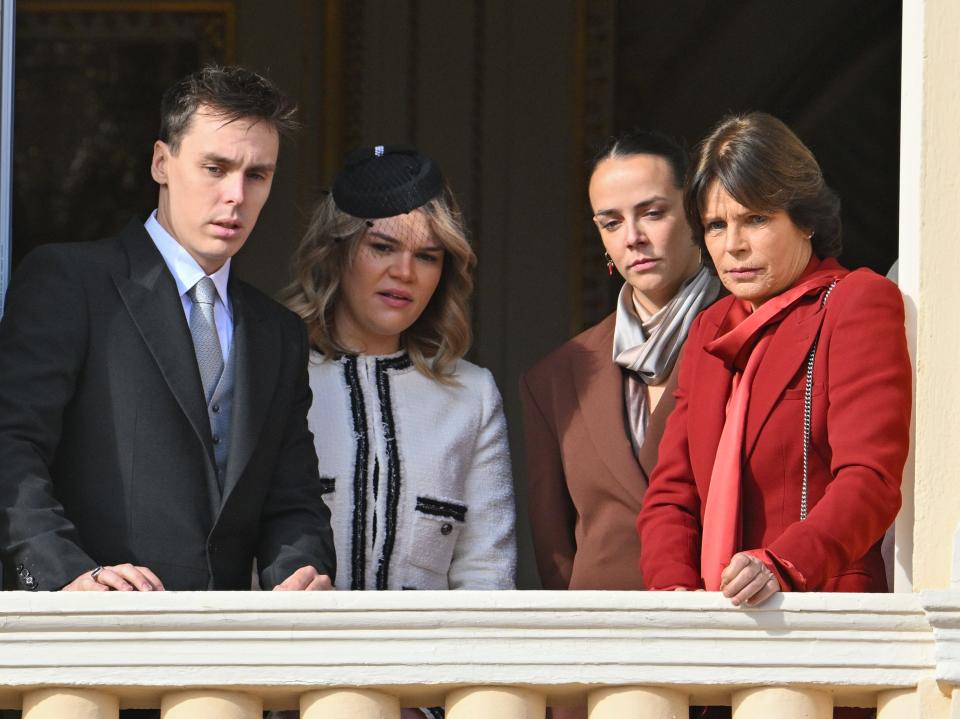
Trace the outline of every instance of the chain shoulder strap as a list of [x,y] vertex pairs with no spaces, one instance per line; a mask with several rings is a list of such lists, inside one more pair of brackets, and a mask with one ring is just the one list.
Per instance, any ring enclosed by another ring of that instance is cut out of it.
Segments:
[[[814,362],[819,339],[819,331],[807,358],[806,367],[806,378],[804,396],[803,419],[803,444],[801,497],[800,506],[800,520],[805,521],[808,511],[808,460],[812,431],[812,397]],[[821,299],[821,309],[825,306],[827,299],[839,281],[834,280],[828,288]]]

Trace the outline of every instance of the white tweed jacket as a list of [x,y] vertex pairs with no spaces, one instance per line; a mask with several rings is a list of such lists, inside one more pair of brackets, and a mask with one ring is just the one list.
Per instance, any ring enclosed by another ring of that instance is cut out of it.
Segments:
[[515,586],[516,551],[514,498],[507,434],[500,395],[489,371],[462,360],[455,366],[456,385],[443,385],[419,373],[404,352],[386,356],[346,355],[329,361],[316,352],[311,355],[309,373],[313,399],[308,421],[314,436],[325,497],[331,511],[337,558],[336,587],[341,590],[404,589],[509,589]]

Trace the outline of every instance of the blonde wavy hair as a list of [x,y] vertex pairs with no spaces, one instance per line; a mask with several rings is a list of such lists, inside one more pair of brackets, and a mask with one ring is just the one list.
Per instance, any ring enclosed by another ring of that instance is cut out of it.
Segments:
[[[455,364],[469,349],[472,339],[469,298],[473,289],[473,273],[477,260],[464,232],[462,214],[450,189],[446,186],[442,193],[418,209],[425,214],[431,234],[444,250],[441,278],[434,293],[421,315],[401,336],[400,341],[414,365],[423,374],[441,383],[451,383]],[[340,281],[352,264],[361,240],[369,228],[366,220],[348,215],[337,208],[331,195],[326,195],[317,205],[307,230],[293,258],[293,281],[281,293],[282,302],[304,319],[312,346],[328,358],[352,352],[339,343],[334,324],[334,312],[340,297]]]

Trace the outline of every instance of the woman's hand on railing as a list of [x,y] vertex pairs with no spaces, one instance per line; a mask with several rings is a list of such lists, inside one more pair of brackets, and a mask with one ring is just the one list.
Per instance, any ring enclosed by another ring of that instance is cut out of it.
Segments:
[[737,553],[732,557],[730,562],[721,574],[721,585],[720,589],[724,596],[730,598],[734,605],[756,606],[765,601],[782,589],[774,573],[759,559],[746,553]]

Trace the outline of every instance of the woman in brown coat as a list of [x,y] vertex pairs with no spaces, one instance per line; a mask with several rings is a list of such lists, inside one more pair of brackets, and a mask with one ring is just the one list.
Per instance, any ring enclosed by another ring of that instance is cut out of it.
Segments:
[[530,517],[538,566],[544,589],[643,589],[635,524],[649,475],[657,461],[657,448],[667,415],[673,407],[674,365],[694,316],[717,297],[720,283],[704,269],[683,212],[682,185],[686,168],[686,154],[673,140],[654,132],[635,132],[618,137],[600,152],[594,163],[589,186],[590,201],[603,245],[609,273],[617,270],[625,281],[615,312],[555,350],[523,376],[520,387],[524,413]]

